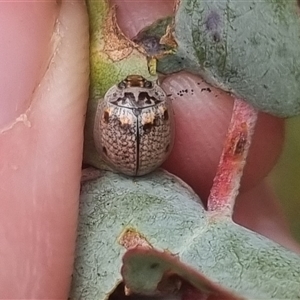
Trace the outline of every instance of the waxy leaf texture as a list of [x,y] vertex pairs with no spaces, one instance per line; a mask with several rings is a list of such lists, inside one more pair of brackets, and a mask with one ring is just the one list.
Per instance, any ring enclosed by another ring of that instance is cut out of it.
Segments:
[[[138,237],[140,247],[150,248],[176,255],[180,262],[192,268],[223,288],[235,294],[246,298],[283,299],[294,299],[300,296],[300,257],[277,244],[257,234],[234,223],[228,218],[221,217],[205,211],[198,197],[188,186],[175,176],[163,171],[158,171],[141,178],[132,178],[104,171],[98,179],[84,183],[82,187],[76,255],[71,297],[72,299],[101,300],[111,293],[122,280],[121,274],[122,258],[127,250],[132,248],[129,240],[127,246],[123,239],[126,232],[135,232]],[[141,277],[141,272],[134,275]],[[145,281],[150,280],[145,275]]]
[[[178,46],[176,54],[161,60],[158,66],[158,70],[164,73],[172,73],[182,70],[186,70],[200,75],[212,84],[230,92],[250,103],[260,110],[282,117],[293,116],[300,113],[300,57],[299,53],[300,45],[300,10],[297,0],[262,0],[242,1],[230,0],[226,1],[180,0],[178,5],[173,26],[173,35]],[[155,26],[148,33],[148,39],[152,31],[154,35],[159,31]]]

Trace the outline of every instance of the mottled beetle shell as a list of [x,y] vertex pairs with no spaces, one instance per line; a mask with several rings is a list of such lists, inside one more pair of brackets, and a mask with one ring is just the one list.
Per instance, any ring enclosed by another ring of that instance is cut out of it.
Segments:
[[148,173],[160,166],[170,153],[172,149],[174,138],[174,119],[170,101],[161,87],[155,82],[148,81],[141,76],[137,75],[131,75],[117,85],[110,88],[105,95],[103,101],[100,101],[97,109],[95,121],[94,134],[95,144],[98,152],[105,161],[114,169],[122,173],[133,176],[140,176]]

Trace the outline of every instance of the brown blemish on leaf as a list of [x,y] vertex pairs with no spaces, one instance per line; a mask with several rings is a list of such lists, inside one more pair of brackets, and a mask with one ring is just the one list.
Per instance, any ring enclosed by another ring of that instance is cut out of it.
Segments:
[[138,246],[146,248],[152,248],[152,247],[145,237],[135,229],[133,228],[126,228],[125,231],[123,231],[118,239],[119,244],[127,249],[134,248]]
[[[161,59],[166,56],[172,54],[176,51],[177,43],[173,37],[168,36],[164,35],[160,40],[159,37],[153,36],[143,35],[141,34],[136,37],[133,41],[135,42],[137,46],[137,50],[146,55],[147,55],[149,61],[148,65],[152,63],[151,60],[154,60]],[[170,47],[173,47],[174,44],[176,47],[172,48]]]
[[236,155],[242,155],[245,149],[245,148],[247,141],[247,134],[243,132],[242,132],[239,137],[237,141],[235,146],[234,153]]
[[169,47],[173,49],[177,49],[178,45],[174,37],[174,29],[175,25],[174,22],[174,18],[172,24],[168,25],[166,31],[165,35],[162,36],[160,40],[160,43]]
[[134,44],[123,34],[117,23],[116,14],[116,6],[113,6],[110,10],[107,17],[106,22],[104,29],[104,52],[108,55],[111,60],[115,61],[119,61],[129,56],[132,52],[134,48]]
[[228,146],[228,150],[226,154],[227,159],[231,158],[232,160],[239,159],[244,153],[248,139],[247,140],[248,134],[247,126],[244,122],[239,129],[240,131],[233,132],[232,137]]
[[133,42],[136,44],[137,50],[144,54],[148,56],[148,67],[151,71],[153,69],[155,72],[149,72],[152,73],[156,73],[156,64],[156,60],[161,59],[164,57],[175,53],[178,46],[176,41],[174,37],[174,30],[175,22],[174,24],[174,17],[171,24],[166,27],[163,37],[156,33],[154,34],[148,31],[151,26],[141,31],[133,38]]
[[143,32],[139,34],[133,39],[134,44],[135,43],[137,44],[135,45],[140,45],[143,50],[144,55],[145,54],[147,54],[148,57],[155,57],[161,53],[162,53],[165,51],[164,47],[160,44],[160,40],[159,37],[150,35],[144,35]]

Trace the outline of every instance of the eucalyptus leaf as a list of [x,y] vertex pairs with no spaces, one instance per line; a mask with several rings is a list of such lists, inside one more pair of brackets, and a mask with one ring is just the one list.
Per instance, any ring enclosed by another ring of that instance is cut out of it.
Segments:
[[199,202],[197,195],[185,184],[180,180],[164,172],[154,172],[147,176],[137,178],[129,177],[103,171],[102,176],[98,179],[84,183],[82,187],[79,216],[78,235],[71,296],[72,299],[99,300],[105,299],[105,296],[113,291],[122,279],[120,272],[122,261],[122,256],[127,250],[119,244],[118,239],[126,229],[134,229],[146,236],[148,241],[161,249],[175,249],[180,239],[180,243],[184,244],[184,240],[191,236],[195,227],[204,227],[207,222],[204,209]]
[[[146,244],[159,251],[168,251],[171,255],[176,255],[182,264],[202,274],[212,282],[236,295],[247,298],[282,299],[295,299],[300,297],[300,257],[275,243],[253,232],[233,223],[230,219],[206,212],[196,194],[184,183],[178,178],[163,171],[158,171],[140,178],[132,178],[108,172],[102,172],[101,177],[85,183],[82,187],[76,255],[71,294],[71,299],[102,300],[106,299],[114,290],[122,280],[121,272],[122,258],[127,249],[121,241],[124,234],[129,231],[136,232]],[[186,279],[191,281],[190,275],[186,273]],[[151,279],[144,276],[146,282]],[[140,278],[143,273],[136,273]],[[145,265],[148,260],[145,256]]]
[[[172,26],[174,39],[178,45],[176,54],[161,59],[158,65],[158,71],[165,73],[172,73],[182,70],[186,70],[198,74],[214,85],[230,92],[250,103],[260,110],[283,117],[296,115],[300,113],[300,22],[298,0],[262,0],[242,1],[230,0],[226,1],[212,0],[208,1],[200,0],[180,0],[175,15],[174,24],[168,23]],[[166,24],[161,21],[144,30],[145,35],[139,34],[139,39],[142,44],[152,36],[162,36],[161,29]]]

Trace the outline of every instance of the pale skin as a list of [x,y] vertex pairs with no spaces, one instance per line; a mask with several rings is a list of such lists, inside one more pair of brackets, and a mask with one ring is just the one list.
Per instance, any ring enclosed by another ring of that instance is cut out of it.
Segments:
[[[86,38],[88,34],[86,12],[82,2],[63,2],[61,7],[54,1],[28,2],[0,2],[1,67],[0,138],[1,193],[0,228],[0,298],[21,299],[60,299],[67,298],[72,270],[77,219],[83,137],[82,133],[87,97],[88,59],[87,55],[88,44]],[[212,93],[200,90],[208,85],[202,82],[199,89],[200,79],[186,73],[170,75],[162,86],[175,96],[173,102],[177,125],[177,135],[174,150],[165,167],[191,185],[204,200],[207,196],[218,161],[231,112],[233,98],[211,88]],[[234,217],[237,222],[261,233],[296,251],[300,249],[291,237],[275,196],[263,179],[275,163],[280,153],[284,136],[284,122],[277,118],[262,114],[259,120]],[[118,18],[121,27],[129,37],[133,37],[139,29],[156,19],[171,14],[173,2],[169,1],[111,1],[118,4]],[[59,44],[54,47],[53,31],[56,19],[60,19]],[[194,90],[194,96],[186,93],[181,97],[176,94],[183,89]],[[59,49],[54,56],[52,48]]]

